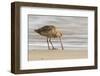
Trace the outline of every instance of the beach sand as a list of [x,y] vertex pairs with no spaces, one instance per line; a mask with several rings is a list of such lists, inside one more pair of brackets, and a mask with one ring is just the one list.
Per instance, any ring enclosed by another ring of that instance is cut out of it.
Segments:
[[35,60],[51,60],[56,59],[54,60],[61,59],[77,59],[88,58],[88,50],[83,48],[79,49],[73,49],[59,50],[29,50],[28,57],[29,62],[30,61]]

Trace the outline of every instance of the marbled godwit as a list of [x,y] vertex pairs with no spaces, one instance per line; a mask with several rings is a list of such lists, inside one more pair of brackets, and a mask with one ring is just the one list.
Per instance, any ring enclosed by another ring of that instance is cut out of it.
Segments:
[[36,32],[41,35],[47,37],[48,50],[49,49],[50,51],[50,47],[49,42],[51,45],[53,50],[56,49],[56,47],[55,49],[52,43],[51,38],[59,38],[60,40],[62,51],[64,49],[63,46],[61,38],[62,37],[62,33],[56,29],[56,27],[52,25],[47,25],[45,26],[44,26],[40,28],[35,30],[35,32]]

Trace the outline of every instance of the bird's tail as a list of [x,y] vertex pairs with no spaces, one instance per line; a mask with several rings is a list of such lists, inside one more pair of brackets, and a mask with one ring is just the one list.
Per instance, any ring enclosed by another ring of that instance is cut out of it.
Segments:
[[34,30],[36,33],[40,33],[39,30],[36,29]]

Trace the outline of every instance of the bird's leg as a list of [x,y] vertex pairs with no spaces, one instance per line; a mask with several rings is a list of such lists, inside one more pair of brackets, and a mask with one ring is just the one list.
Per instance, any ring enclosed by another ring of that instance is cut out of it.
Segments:
[[51,44],[53,51],[55,49],[52,43],[51,39],[50,37],[49,41]]
[[62,49],[63,51],[64,49],[62,42],[61,37],[59,37]]
[[48,36],[47,38],[48,50],[50,50],[49,41],[48,40]]

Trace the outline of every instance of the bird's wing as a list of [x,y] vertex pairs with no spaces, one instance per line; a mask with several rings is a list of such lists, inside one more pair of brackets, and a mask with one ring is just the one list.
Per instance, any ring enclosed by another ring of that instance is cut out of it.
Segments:
[[47,32],[53,29],[49,26],[45,26],[39,29],[41,32],[45,31],[43,32]]

